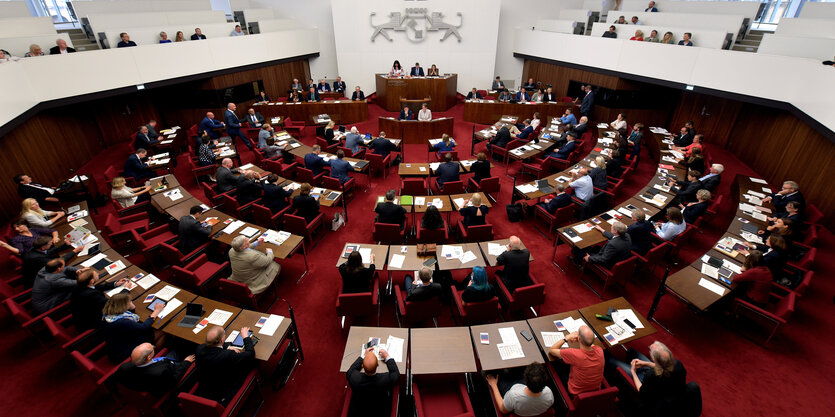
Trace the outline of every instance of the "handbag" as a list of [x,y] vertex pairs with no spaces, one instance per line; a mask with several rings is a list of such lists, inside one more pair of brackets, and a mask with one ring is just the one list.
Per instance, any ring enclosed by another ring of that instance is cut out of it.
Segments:
[[435,255],[437,249],[436,244],[432,243],[427,244],[417,244],[417,256],[428,256]]
[[517,203],[515,204],[507,204],[506,209],[507,214],[509,222],[518,222],[524,219],[524,210],[521,203]]

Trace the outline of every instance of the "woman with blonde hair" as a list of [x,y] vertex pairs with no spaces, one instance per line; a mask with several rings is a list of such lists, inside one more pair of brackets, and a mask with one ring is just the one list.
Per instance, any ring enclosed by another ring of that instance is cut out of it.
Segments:
[[674,40],[672,32],[666,32],[663,37],[660,43],[665,44],[674,44]]
[[163,31],[159,34],[160,39],[159,42],[161,44],[167,43],[171,43],[172,42],[168,37],[167,33]]
[[605,158],[602,156],[597,156],[594,161],[595,167],[589,172],[589,176],[591,177],[594,187],[602,190],[606,189],[608,184]]
[[629,39],[631,40],[642,41],[645,39],[643,38],[644,34],[643,31],[637,29],[634,36]]
[[65,215],[65,211],[59,211],[55,212],[41,209],[38,202],[33,198],[27,198],[22,201],[21,205],[22,209],[20,214],[20,218],[26,221],[30,227],[49,228]]
[[480,193],[473,193],[469,201],[464,204],[464,207],[459,210],[459,213],[462,217],[462,221],[465,226],[485,225],[486,221],[485,219],[489,209],[486,205],[482,204],[482,199]]
[[186,40],[182,31],[178,31],[175,36],[175,38],[174,42],[182,42]]
[[117,177],[112,180],[111,186],[112,185],[111,197],[119,203],[122,208],[130,207],[136,204],[136,203],[146,201],[150,199],[150,195],[149,192],[152,186],[146,186],[134,188],[128,187],[126,185],[126,179],[123,177]]
[[448,134],[444,133],[442,136],[441,141],[434,145],[433,147],[437,152],[438,159],[441,160],[445,152],[449,152],[454,151],[454,148],[456,145],[454,141]]

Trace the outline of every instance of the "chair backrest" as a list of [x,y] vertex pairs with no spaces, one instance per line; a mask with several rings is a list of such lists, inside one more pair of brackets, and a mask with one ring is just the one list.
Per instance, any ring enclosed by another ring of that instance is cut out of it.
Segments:
[[265,169],[277,175],[282,175],[283,171],[283,167],[282,162],[268,159],[264,161]]
[[653,265],[657,264],[663,260],[667,255],[672,248],[671,243],[666,241],[656,246],[651,248],[646,254],[644,258],[647,260],[647,265]]
[[466,316],[466,322],[469,324],[485,323],[493,320],[497,317],[499,309],[499,301],[497,297],[493,297],[492,299],[484,301],[468,303],[464,306],[464,312]]
[[811,269],[814,263],[816,255],[817,248],[810,248],[798,262],[797,265],[802,268],[807,270]]
[[338,149],[343,151],[345,157],[353,157],[353,153],[351,149],[347,147],[341,146]]
[[807,226],[803,240],[801,243],[808,246],[815,246],[817,242],[818,238],[817,226],[813,224],[808,227]]
[[237,214],[240,208],[238,201],[233,197],[227,194],[223,194],[219,195],[222,206],[223,205],[225,210],[231,211]]
[[183,256],[179,249],[167,243],[164,242],[159,245],[159,250],[161,255],[163,259],[167,265],[178,266],[182,266]]
[[370,292],[366,292],[362,293],[357,293],[339,294],[337,298],[336,308],[338,316],[358,316],[374,314],[376,310],[373,300],[373,294]]
[[328,149],[329,145],[326,139],[320,137],[316,137],[316,143],[323,149]]
[[255,298],[248,286],[245,284],[223,278],[219,279],[219,288],[220,292],[226,300],[241,307],[255,306]]
[[213,205],[217,205],[217,195],[213,189],[211,185],[205,182],[201,182],[200,185],[206,197],[207,198],[211,201]]
[[[264,155],[262,151],[254,147],[253,149],[253,153],[255,162],[255,165],[260,166],[262,166],[264,159]],[[257,141],[257,134],[255,138],[249,138],[255,141]]]
[[484,224],[486,225],[469,226],[467,229],[468,239],[471,241],[486,241],[493,240],[493,224]]
[[810,285],[811,280],[814,275],[814,271],[809,270],[805,273],[803,278],[796,288],[794,290],[799,296],[803,295]]
[[569,205],[564,207],[558,208],[555,213],[555,221],[557,225],[561,225],[569,223],[572,219],[572,214],[573,216],[574,209],[573,205]]
[[105,169],[104,174],[105,181],[106,180],[109,184],[112,180],[112,179],[118,176],[118,172],[116,168],[112,165],[110,165]]
[[440,157],[443,161],[444,159],[446,154],[451,154],[452,156],[452,160],[454,161],[458,161],[458,152],[456,151],[445,151],[440,154]]
[[422,195],[426,194],[426,184],[424,179],[420,178],[403,178],[401,186],[401,195]]
[[791,290],[775,305],[774,315],[783,319],[786,319],[794,312],[797,294]]
[[582,393],[577,395],[573,400],[576,412],[572,415],[578,417],[595,417],[599,415],[610,415],[615,413],[617,409],[617,403],[618,387],[609,387],[604,389],[596,391]]
[[325,175],[322,179],[322,187],[334,190],[342,190],[342,184],[339,179]]
[[225,409],[223,405],[216,401],[197,396],[192,394],[183,392],[178,395],[181,410],[186,417],[203,417],[220,416],[224,415]]
[[384,169],[384,156],[376,154],[372,152],[367,152],[365,157],[369,162],[371,168],[378,169]]
[[298,182],[304,183],[305,182],[312,184],[316,182],[315,181],[313,171],[303,167],[297,167],[298,175]]
[[626,259],[615,264],[612,268],[613,279],[617,282],[626,282],[634,273],[637,266],[637,257],[633,255]]
[[460,181],[452,181],[446,182],[442,185],[441,189],[441,193],[450,195],[453,194],[461,194],[465,193],[464,182],[459,180]]
[[418,243],[436,243],[443,242],[447,239],[446,230],[446,226],[438,229],[425,229],[421,227],[419,229],[418,236]]
[[410,325],[423,322],[440,316],[443,309],[438,296],[430,299],[421,301],[406,301],[405,304],[406,310],[405,321]]
[[404,237],[401,231],[400,225],[396,224],[380,223],[374,223],[373,230],[372,239],[377,242],[381,242],[387,244],[398,244],[402,243]]
[[33,318],[29,310],[25,309],[21,304],[17,302],[13,298],[9,298],[3,301],[12,316],[22,325],[29,321]]
[[172,265],[171,269],[172,271],[171,279],[178,285],[191,291],[201,293],[199,286],[199,280],[195,273],[187,269],[177,265]]
[[709,214],[716,216],[720,207],[723,197],[724,196],[720,194],[711,202],[706,210]]
[[137,391],[129,389],[120,384],[115,384],[115,388],[119,398],[128,404],[136,408],[140,411],[140,415],[155,415],[154,410],[154,405],[157,400],[156,398],[152,397],[150,393]]
[[543,304],[545,300],[545,285],[542,283],[533,283],[535,284],[523,287],[519,287],[514,290],[512,294],[512,300],[507,307],[508,312],[526,309],[529,307],[538,306]]
[[283,217],[284,227],[288,232],[299,235],[303,236],[307,236],[307,224],[305,218],[294,215],[289,214],[285,214]]
[[260,226],[269,228],[274,229],[279,227],[275,223],[272,212],[269,208],[262,205],[256,204],[252,204],[252,212],[254,217],[255,223]]
[[43,322],[46,327],[53,338],[57,340],[59,345],[63,345],[67,343],[73,339],[73,337],[65,328],[61,326],[50,317],[44,317]]
[[86,371],[92,376],[95,381],[101,378],[105,375],[105,371],[101,368],[94,362],[86,356],[79,351],[75,350],[70,353],[71,357],[75,362],[81,369]]
[[812,224],[818,224],[823,217],[823,213],[813,204],[808,204],[803,213],[806,217],[806,221]]
[[111,235],[122,231],[122,226],[121,224],[112,213],[108,213],[103,227],[106,234]]
[[478,187],[480,191],[486,194],[498,192],[500,191],[500,181],[499,177],[490,177],[486,178],[483,178],[479,183]]

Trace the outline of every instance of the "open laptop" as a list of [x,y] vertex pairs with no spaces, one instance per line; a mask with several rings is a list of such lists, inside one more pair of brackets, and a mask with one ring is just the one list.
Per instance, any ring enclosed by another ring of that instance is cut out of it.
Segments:
[[549,194],[554,192],[553,186],[552,188],[549,184],[549,183],[547,179],[543,179],[541,180],[537,180],[537,186],[540,191],[545,194]]
[[194,327],[202,318],[204,312],[202,304],[192,303],[187,303],[185,311],[185,315],[177,325],[180,327]]

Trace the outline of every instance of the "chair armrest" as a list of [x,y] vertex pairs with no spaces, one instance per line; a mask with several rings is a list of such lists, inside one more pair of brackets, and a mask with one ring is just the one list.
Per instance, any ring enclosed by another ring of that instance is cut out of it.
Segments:
[[405,300],[402,292],[399,285],[395,285],[394,288],[397,304],[399,311],[400,315],[402,316],[406,314]]
[[458,309],[459,315],[463,317],[464,315],[465,317],[463,302],[460,296],[460,295],[454,286],[450,287],[450,291],[451,289],[453,299]]
[[634,251],[631,251],[631,254],[636,257],[636,258],[643,263],[648,263],[648,260],[644,257]]
[[786,320],[780,317],[779,317],[768,311],[749,302],[739,298],[736,299],[737,307],[742,306],[765,317],[765,318],[784,324],[786,323]]
[[622,368],[618,367],[615,369],[617,370],[617,374],[637,393],[637,388],[634,383],[634,381],[631,375],[627,374]]
[[495,281],[499,289],[499,292],[504,300],[509,303],[513,301],[513,299],[512,295],[507,288],[500,277],[498,277]]
[[69,309],[70,303],[69,299],[55,307],[39,315],[34,317],[30,320],[23,324],[22,327],[26,328],[41,321],[46,316],[53,317],[57,314],[63,311],[69,314],[71,314],[65,311]]
[[74,350],[78,350],[77,345],[78,345],[87,340],[96,333],[97,329],[90,329],[78,335],[69,341],[62,345],[62,349],[66,352],[70,352]]
[[166,232],[166,231],[170,231],[168,225],[163,224],[153,229],[151,229],[141,234],[141,238],[143,239],[150,238],[154,237]]
[[[118,220],[122,225],[133,222],[144,220],[148,220],[148,212],[139,213],[120,217],[119,216]],[[139,204],[145,204],[144,202]]]

